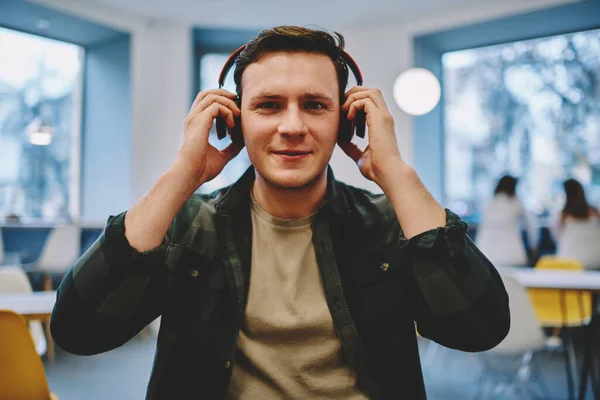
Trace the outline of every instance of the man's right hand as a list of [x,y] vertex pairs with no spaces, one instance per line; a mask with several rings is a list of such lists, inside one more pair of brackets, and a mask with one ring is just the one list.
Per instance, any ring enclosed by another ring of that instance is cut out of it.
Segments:
[[235,95],[222,89],[199,92],[184,123],[184,130],[177,155],[172,165],[158,180],[148,193],[141,198],[125,215],[125,235],[131,246],[141,252],[153,249],[161,244],[166,233],[175,216],[186,200],[204,183],[216,177],[228,162],[236,156],[243,147],[243,144],[231,144],[222,150],[218,150],[209,143],[209,134],[215,118],[219,116],[225,117],[226,125],[231,129],[234,125],[234,114],[239,116],[241,112],[234,101]]
[[243,144],[230,143],[227,147],[222,150],[217,149],[209,143],[209,133],[216,117],[220,116],[225,118],[226,124],[230,129],[234,127],[234,116],[239,116],[241,112],[235,101],[236,95],[223,89],[214,89],[200,92],[197,96],[184,122],[184,130],[177,155],[171,169],[177,171],[177,175],[186,183],[193,192],[202,184],[213,179],[222,171],[226,164],[234,158],[243,149]]

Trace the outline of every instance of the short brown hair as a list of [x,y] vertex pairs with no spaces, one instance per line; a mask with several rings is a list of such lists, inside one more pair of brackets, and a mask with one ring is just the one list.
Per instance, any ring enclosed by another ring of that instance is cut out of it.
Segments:
[[234,76],[237,94],[241,97],[242,93],[241,83],[242,75],[246,68],[266,53],[277,52],[303,52],[327,55],[333,62],[336,70],[340,95],[340,99],[343,99],[348,79],[348,67],[342,56],[345,42],[343,36],[335,31],[331,34],[325,31],[293,26],[280,26],[261,31],[256,37],[249,42],[237,58]]

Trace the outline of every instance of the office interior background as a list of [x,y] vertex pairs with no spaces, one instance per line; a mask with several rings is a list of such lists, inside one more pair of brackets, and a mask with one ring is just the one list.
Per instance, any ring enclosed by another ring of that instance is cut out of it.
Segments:
[[[380,88],[395,120],[396,133],[402,157],[414,167],[428,189],[444,205],[464,217],[475,235],[483,205],[491,198],[498,178],[506,173],[519,177],[518,195],[539,229],[547,228],[564,203],[563,180],[574,177],[584,185],[590,203],[600,207],[600,0],[511,0],[398,0],[277,3],[269,0],[247,1],[127,0],[0,0],[0,238],[4,254],[14,254],[21,264],[35,263],[41,256],[54,226],[77,225],[79,255],[98,237],[108,217],[126,210],[150,188],[175,157],[184,119],[198,91],[216,87],[219,71],[229,54],[264,28],[285,24],[320,27],[344,34],[348,51],[362,69],[366,86]],[[57,349],[56,361],[43,358],[50,389],[62,399],[142,399],[151,365],[155,340],[152,332],[113,352],[93,358],[71,356]],[[422,343],[423,367],[431,399],[463,399],[476,397],[483,370],[477,357]],[[401,73],[416,67],[431,71],[441,85],[441,97],[435,108],[423,115],[410,115],[398,106],[393,84]],[[547,368],[538,379],[550,389],[541,398],[568,398],[562,354],[547,354]],[[378,193],[380,189],[362,176],[352,161],[337,148],[330,163],[337,179]],[[234,182],[250,164],[244,151],[216,179],[199,189],[205,193]],[[34,291],[44,285],[40,278],[30,273]],[[490,398],[504,398],[512,393],[498,391]],[[217,147],[224,147],[226,142],[210,138]],[[552,243],[543,247],[551,254]]]

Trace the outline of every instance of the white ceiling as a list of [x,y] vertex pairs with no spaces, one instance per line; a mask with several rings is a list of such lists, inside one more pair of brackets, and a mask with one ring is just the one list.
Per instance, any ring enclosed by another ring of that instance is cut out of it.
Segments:
[[121,10],[151,18],[164,19],[183,22],[203,27],[262,28],[285,24],[306,26],[315,25],[329,30],[372,25],[397,21],[405,21],[413,16],[431,12],[438,12],[468,1],[464,0],[307,0],[300,1],[271,0],[94,0],[94,2],[108,5],[116,10]]

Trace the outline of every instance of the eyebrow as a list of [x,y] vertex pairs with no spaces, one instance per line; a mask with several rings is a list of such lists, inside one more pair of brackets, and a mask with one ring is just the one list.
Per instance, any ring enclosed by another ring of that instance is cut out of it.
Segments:
[[[334,101],[331,97],[324,93],[320,92],[308,92],[301,95],[303,99],[315,100],[319,99],[329,101]],[[255,101],[259,99],[279,100],[284,98],[286,96],[276,94],[269,92],[261,92],[256,95],[252,96],[251,100]]]

